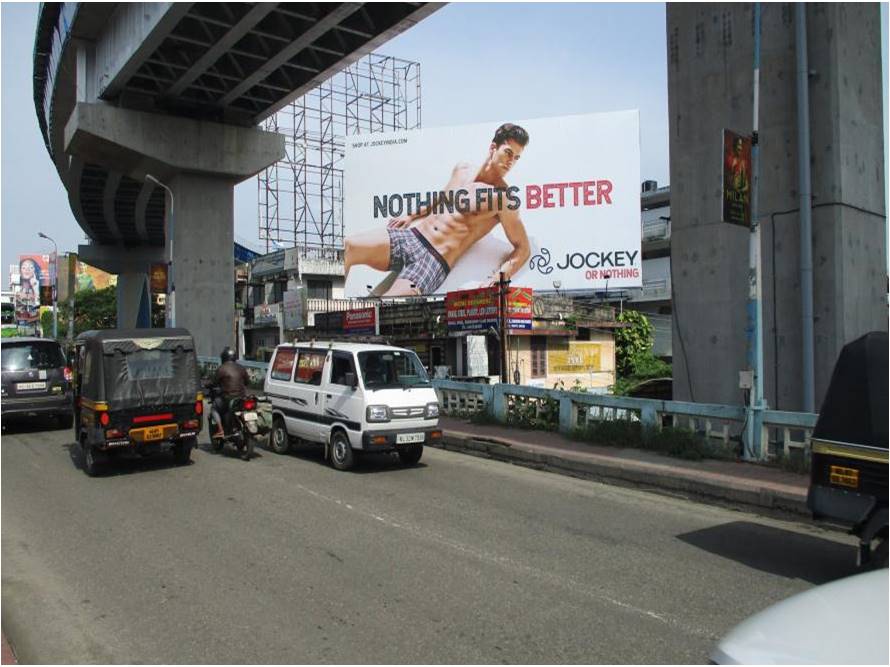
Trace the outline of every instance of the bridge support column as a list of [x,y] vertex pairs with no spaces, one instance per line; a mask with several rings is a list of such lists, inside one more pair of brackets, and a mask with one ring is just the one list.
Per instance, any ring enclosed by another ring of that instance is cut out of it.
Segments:
[[117,276],[117,328],[151,328],[150,296],[147,275],[143,272],[137,273],[122,273]]
[[171,286],[175,289],[174,308],[176,327],[186,327],[194,334],[199,356],[217,356],[225,346],[235,347],[234,300],[234,182],[229,179],[190,173],[181,173],[170,180],[169,184],[174,197],[171,235],[171,216],[167,215],[167,237],[172,239],[172,257]]

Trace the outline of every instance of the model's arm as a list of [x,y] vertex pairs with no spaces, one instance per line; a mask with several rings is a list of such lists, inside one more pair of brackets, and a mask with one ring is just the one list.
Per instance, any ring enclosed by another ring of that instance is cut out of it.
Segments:
[[[411,227],[414,221],[426,216],[430,213],[429,206],[420,206],[417,212],[390,219],[387,227],[397,229]],[[469,165],[462,163],[458,163],[453,169],[449,180],[445,187],[442,191],[447,192],[457,189],[458,186],[462,179],[462,173]]]
[[514,275],[524,264],[530,256],[530,246],[524,224],[521,220],[517,211],[504,209],[498,215],[507,238],[513,246],[513,250],[496,272],[492,276],[492,282],[496,283],[499,279],[499,273],[503,272],[505,281]]

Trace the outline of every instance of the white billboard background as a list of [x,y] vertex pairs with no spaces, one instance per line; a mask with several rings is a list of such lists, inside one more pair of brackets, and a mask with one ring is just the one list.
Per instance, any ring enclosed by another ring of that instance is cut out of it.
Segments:
[[[505,177],[508,186],[518,186],[521,203],[518,213],[531,243],[531,257],[513,277],[512,284],[542,290],[618,289],[642,286],[640,195],[639,113],[628,111],[527,120],[514,119],[470,125],[347,137],[344,167],[344,217],[346,238],[374,228],[385,228],[389,217],[374,218],[374,196],[443,191],[455,165],[460,162],[481,166],[486,159],[494,131],[504,122],[514,122],[528,131],[529,142],[517,163]],[[513,249],[499,224],[458,260],[437,293],[480,287]],[[551,188],[550,207],[528,208],[527,187],[606,180],[611,183],[610,203],[583,206],[583,194],[576,205],[572,186],[564,187],[561,207],[559,189]],[[354,265],[347,278],[345,288],[347,297],[367,297],[367,286],[377,287],[389,274],[363,265]]]

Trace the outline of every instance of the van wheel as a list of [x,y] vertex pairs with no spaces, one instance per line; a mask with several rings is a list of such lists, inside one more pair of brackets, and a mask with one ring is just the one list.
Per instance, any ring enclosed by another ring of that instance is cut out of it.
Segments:
[[338,470],[348,470],[354,465],[354,453],[347,436],[343,431],[335,431],[331,437],[331,462],[334,468]]
[[185,465],[189,463],[192,450],[196,444],[196,438],[188,438],[181,441],[174,446],[173,450],[174,460],[177,465]]
[[398,455],[402,464],[406,466],[412,466],[417,464],[421,458],[423,451],[423,444],[415,444],[398,450]]
[[290,450],[290,441],[284,421],[281,417],[275,417],[272,429],[269,435],[269,445],[273,452],[280,454],[287,454]]
[[80,444],[83,460],[83,466],[84,470],[88,476],[93,477],[97,476],[99,472],[99,465],[96,453],[96,448],[86,443],[84,438],[82,439]]

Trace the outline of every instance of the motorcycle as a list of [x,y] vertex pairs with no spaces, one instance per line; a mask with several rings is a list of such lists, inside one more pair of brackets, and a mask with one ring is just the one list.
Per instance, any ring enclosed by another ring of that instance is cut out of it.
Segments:
[[[258,410],[258,398],[252,394],[247,396],[229,399],[229,409],[223,417],[223,436],[216,436],[218,430],[213,415],[213,410],[209,418],[212,450],[219,452],[223,450],[224,446],[228,444],[236,448],[243,460],[249,461],[253,454],[255,440],[260,434],[260,430]],[[217,387],[210,387],[210,397],[214,400],[221,395],[221,390]]]

